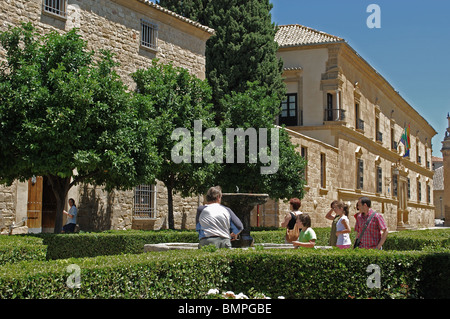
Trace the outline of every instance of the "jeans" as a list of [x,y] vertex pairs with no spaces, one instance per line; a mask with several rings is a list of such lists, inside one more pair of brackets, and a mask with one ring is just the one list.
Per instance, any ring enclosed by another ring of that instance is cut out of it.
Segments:
[[231,242],[229,238],[217,237],[205,237],[201,239],[200,238],[199,247],[199,248],[209,245],[214,245],[218,248],[231,248]]

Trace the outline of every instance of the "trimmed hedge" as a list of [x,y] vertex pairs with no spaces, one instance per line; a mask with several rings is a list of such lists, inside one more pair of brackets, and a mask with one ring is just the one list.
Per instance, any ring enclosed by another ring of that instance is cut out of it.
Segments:
[[175,231],[171,230],[155,231],[144,231],[132,230],[118,231],[113,230],[96,233],[60,234],[39,234],[38,236],[42,238],[44,244],[48,246],[47,259],[58,259],[102,256],[132,253],[134,254],[143,253],[145,244],[151,244],[171,242],[184,242],[191,243],[198,242],[198,234],[194,231]]
[[20,261],[29,260],[46,260],[47,248],[43,243],[43,239],[24,235],[15,235],[13,236],[0,236],[0,266],[8,263],[12,263]]
[[[450,250],[442,249],[436,252],[412,251],[342,250],[337,249],[327,250],[304,249],[288,250],[219,250],[212,252],[204,250],[172,251],[157,253],[127,254],[119,256],[103,256],[87,258],[26,262],[5,265],[0,268],[0,298],[130,298],[207,298],[206,293],[211,288],[247,293],[251,290],[263,293],[268,297],[345,299],[350,298],[447,298],[450,294]],[[74,263],[80,267],[80,288],[69,288],[66,283],[69,276],[67,266]],[[367,283],[371,273],[366,271],[370,264],[376,264],[381,271],[380,276],[381,288],[370,288]]]
[[[197,231],[176,231],[172,230],[146,231],[131,230],[121,231],[112,230],[103,232],[93,233],[63,234],[48,234],[0,236],[0,250],[3,254],[0,258],[0,265],[9,262],[32,259],[43,260],[44,254],[47,259],[57,259],[89,257],[134,253],[135,254],[143,253],[144,244],[150,244],[172,242],[179,242],[194,243],[198,242]],[[384,250],[414,250],[433,249],[441,247],[450,247],[450,229],[436,229],[432,230],[412,230],[390,233],[383,247]],[[251,234],[256,243],[284,243],[284,229],[258,231],[253,230]],[[330,228],[316,228],[317,239],[316,246],[327,246],[330,234]],[[354,243],[355,233],[354,230],[350,235]]]

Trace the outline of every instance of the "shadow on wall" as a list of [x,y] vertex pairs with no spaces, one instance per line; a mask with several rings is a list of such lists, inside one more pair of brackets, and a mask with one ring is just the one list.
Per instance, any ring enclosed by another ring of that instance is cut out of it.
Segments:
[[80,194],[78,208],[78,224],[80,225],[80,229],[84,231],[102,231],[111,229],[112,211],[112,207],[114,200],[114,192],[108,192],[101,188],[101,187],[89,185],[83,185],[80,189]]

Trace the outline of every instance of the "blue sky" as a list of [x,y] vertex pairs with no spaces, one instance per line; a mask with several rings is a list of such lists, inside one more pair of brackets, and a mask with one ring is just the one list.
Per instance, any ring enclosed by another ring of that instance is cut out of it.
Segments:
[[[434,156],[442,157],[440,150],[448,122],[446,117],[450,109],[450,0],[444,0],[315,0],[270,0],[273,4],[272,19],[277,25],[290,24],[301,24],[343,38],[394,87],[407,102],[418,111],[437,132],[432,141]],[[371,3],[380,6],[381,28],[369,28],[366,22],[371,13],[366,10]]]

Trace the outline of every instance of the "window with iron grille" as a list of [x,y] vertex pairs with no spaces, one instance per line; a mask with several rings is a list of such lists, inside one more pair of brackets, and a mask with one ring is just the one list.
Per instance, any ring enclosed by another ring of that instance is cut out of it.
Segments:
[[150,218],[154,218],[156,214],[156,189],[155,185],[139,185],[134,188],[133,218],[146,219]]
[[363,190],[364,176],[364,164],[363,160],[359,159],[356,161],[358,162],[357,173],[357,189]]
[[379,165],[377,168],[377,193],[381,194],[382,192],[382,169]]
[[141,20],[141,46],[155,50],[157,49],[158,28],[157,25],[146,20],[142,19]]
[[43,3],[43,10],[46,12],[50,13],[66,18],[67,14],[66,10],[67,6],[67,0],[44,0]]
[[411,197],[411,193],[410,188],[411,184],[410,182],[410,178],[408,178],[407,181],[407,195],[409,200]]
[[392,180],[393,196],[396,197],[397,197],[398,193],[398,175],[393,174],[395,175],[392,176]]

